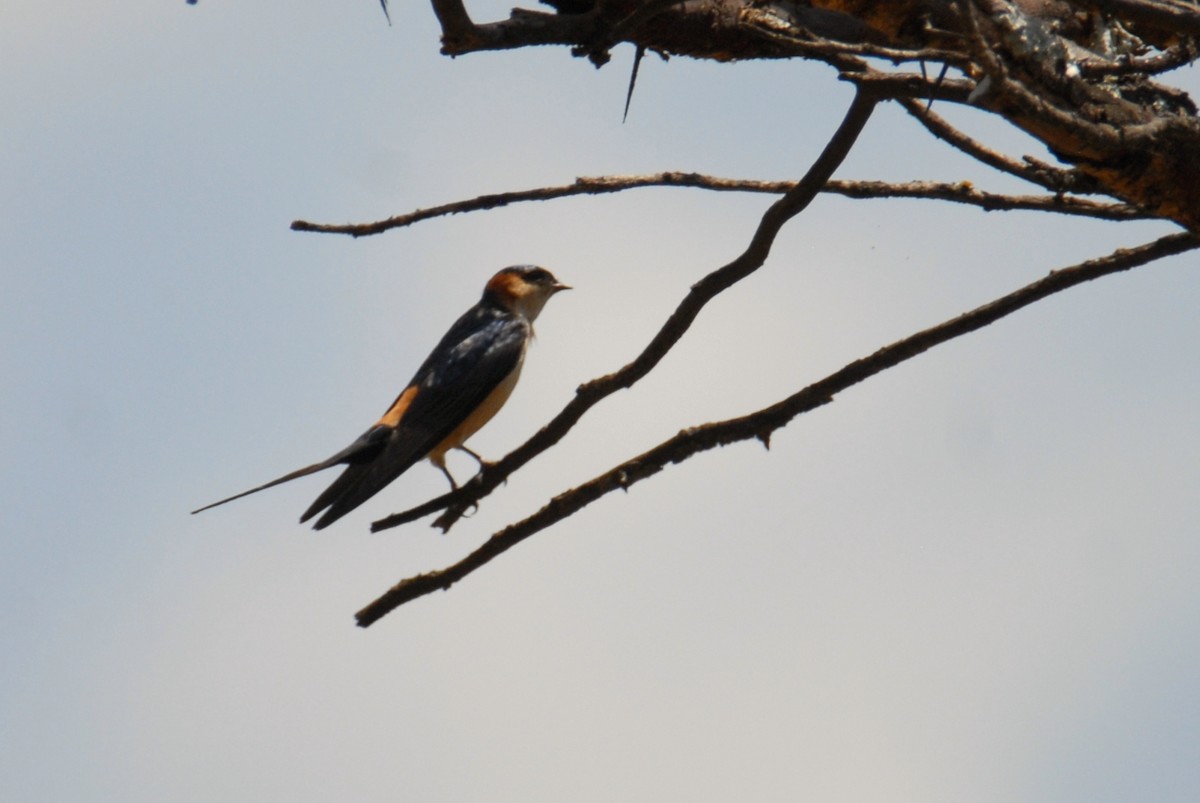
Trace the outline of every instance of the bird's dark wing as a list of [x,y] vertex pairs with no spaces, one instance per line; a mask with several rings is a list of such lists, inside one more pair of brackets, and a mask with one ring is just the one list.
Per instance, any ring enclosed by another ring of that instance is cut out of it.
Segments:
[[[426,360],[408,387],[377,425],[359,439],[383,443],[376,453],[362,459],[342,460],[351,463],[301,516],[302,523],[324,510],[314,527],[321,530],[366,501],[441,444],[520,364],[529,334],[529,324],[519,316],[494,307],[479,304],[459,319]],[[391,415],[402,404],[403,408],[396,416]]]

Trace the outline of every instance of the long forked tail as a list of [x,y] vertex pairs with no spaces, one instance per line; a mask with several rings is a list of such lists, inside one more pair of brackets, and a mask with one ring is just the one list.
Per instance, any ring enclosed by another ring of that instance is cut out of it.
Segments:
[[358,507],[407,470],[420,459],[420,453],[410,455],[399,462],[374,463],[349,466],[313,503],[300,518],[302,524],[319,513],[325,511],[314,525],[315,530],[323,529]]
[[344,455],[340,453],[326,460],[297,470],[269,482],[191,511],[193,515],[272,487],[325,469],[342,462]]

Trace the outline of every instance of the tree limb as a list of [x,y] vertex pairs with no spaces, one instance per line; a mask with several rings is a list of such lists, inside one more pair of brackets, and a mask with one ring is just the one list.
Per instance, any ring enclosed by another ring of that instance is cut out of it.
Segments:
[[850,364],[773,405],[744,416],[686,429],[650,450],[554,498],[534,514],[499,531],[468,556],[447,568],[406,578],[355,614],[359,626],[367,627],[400,605],[440,589],[444,590],[530,536],[575,513],[613,490],[622,490],[700,452],[744,440],[759,439],[768,444],[771,434],[798,416],[831,402],[836,394],[947,341],[979,329],[1051,295],[1092,280],[1200,247],[1200,237],[1180,232],[1131,249],[1119,249],[1106,256],[1054,271],[1045,277],[971,311],[893,343]]
[[[851,80],[877,83],[898,97],[970,100],[1039,139],[1097,190],[1200,232],[1200,123],[1195,105],[1181,90],[1152,83],[1148,76],[1190,60],[1200,33],[1200,6],[1181,0],[902,0],[885,3],[839,0],[687,0],[678,2],[622,0],[577,0],[584,13],[553,14],[516,9],[508,19],[484,24],[471,23],[460,0],[432,0],[443,29],[443,51],[452,54],[550,44],[566,45],[600,65],[613,45],[626,41],[644,50],[716,60],[806,58],[829,62]],[[967,78],[932,83],[906,72],[885,72],[868,67],[863,58],[934,61],[956,66]],[[1083,183],[1054,189],[1083,190]]]
[[1025,161],[1018,161],[985,146],[954,127],[947,121],[932,111],[923,103],[911,98],[899,99],[900,104],[931,133],[971,157],[1002,172],[1010,174],[1059,193],[1068,192],[1096,193],[1101,189],[1096,181],[1076,170],[1067,170],[1035,162],[1027,157]]
[[[687,187],[719,192],[740,192],[782,194],[794,188],[798,182],[734,179],[687,172],[669,171],[650,175],[579,177],[572,184],[484,195],[411,212],[374,222],[358,224],[322,224],[299,220],[290,224],[294,231],[346,234],[354,237],[369,236],[442,216],[499,208],[512,204],[584,195],[598,195],[651,187]],[[968,182],[932,182],[928,181],[894,182],[850,180],[830,180],[820,192],[858,199],[901,198],[941,200],[977,206],[986,210],[1035,210],[1112,220],[1148,219],[1154,217],[1127,204],[1103,203],[1065,195],[1006,195],[977,190]],[[1013,162],[1014,168],[1024,174],[1039,173],[1038,167]]]
[[1173,35],[1200,36],[1200,10],[1194,3],[1178,2],[1174,0],[1079,0],[1080,5],[1096,8],[1115,17],[1156,27],[1163,32]]
[[[577,389],[575,398],[550,422],[524,444],[496,463],[485,466],[475,478],[459,489],[455,500],[434,524],[446,531],[468,510],[505,480],[511,473],[560,440],[590,408],[612,393],[630,387],[651,371],[686,332],[705,305],[718,294],[754,272],[763,265],[778,233],[786,222],[806,208],[842,162],[868,121],[878,101],[871,91],[857,88],[852,102],[841,124],[804,177],[766,210],[746,249],[730,263],[710,273],[696,283],[639,356],[617,371],[584,384]],[[372,532],[402,524],[403,514],[374,522]]]

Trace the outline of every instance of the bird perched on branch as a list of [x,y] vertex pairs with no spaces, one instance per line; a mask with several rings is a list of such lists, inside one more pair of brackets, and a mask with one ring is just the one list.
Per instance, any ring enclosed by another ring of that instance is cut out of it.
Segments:
[[533,331],[532,326],[548,299],[568,287],[542,267],[523,265],[502,269],[487,282],[481,299],[456,321],[381,418],[352,444],[324,461],[302,468],[260,486],[197,509],[193,514],[342,463],[348,467],[313,503],[299,520],[304,522],[324,511],[313,527],[320,530],[355,509],[422,459],[427,459],[443,472],[454,489],[458,487],[444,463],[447,451],[461,449],[483,464],[483,460],[463,444],[499,411],[515,387]]

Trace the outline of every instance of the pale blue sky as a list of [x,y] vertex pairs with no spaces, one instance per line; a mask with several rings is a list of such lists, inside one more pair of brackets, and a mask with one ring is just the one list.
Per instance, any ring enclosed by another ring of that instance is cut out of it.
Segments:
[[[602,71],[557,49],[441,58],[429,7],[394,3],[390,29],[375,2],[129,2],[112,7],[9,0],[0,14],[0,238],[5,248],[0,333],[3,560],[0,564],[0,799],[40,801],[1048,801],[1192,801],[1200,797],[1200,493],[1198,257],[1177,258],[1065,293],[892,370],[776,434],[770,452],[749,443],[700,456],[537,536],[454,588],[405,607],[363,632],[351,614],[401,577],[447,564],[559,492],[693,424],[758,408],[899,337],[953,316],[1060,267],[1170,232],[1166,224],[1111,224],[920,203],[821,199],[784,231],[766,268],[713,303],[657,373],[591,412],[561,448],[532,464],[445,538],[422,524],[371,536],[368,522],[443,490],[441,474],[424,465],[320,535],[294,523],[327,478],[300,481],[193,518],[186,511],[333,453],[376,418],[437,339],[499,266],[542,263],[579,289],[547,307],[518,393],[473,446],[496,458],[563,406],[578,383],[628,362],[695,280],[739,252],[769,198],[658,189],[458,216],[363,240],[289,232],[290,220],[365,221],[477,194],[567,182],[579,175],[685,170],[770,179],[799,177],[841,119],[850,91],[824,66],[645,61],[627,125],[619,120],[632,52],[621,47]],[[941,148],[895,108],[879,111],[840,177],[966,179],[991,190],[1018,187]],[[971,110],[946,109],[960,124],[1019,155],[1038,147]],[[1173,79],[1196,92],[1194,70]]]

